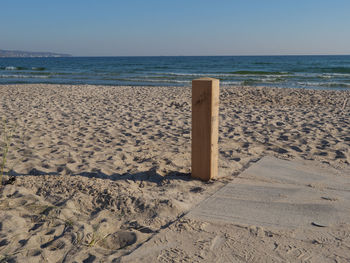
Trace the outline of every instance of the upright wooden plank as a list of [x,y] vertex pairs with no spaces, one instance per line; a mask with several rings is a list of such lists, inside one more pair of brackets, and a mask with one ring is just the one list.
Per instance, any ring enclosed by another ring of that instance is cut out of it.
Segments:
[[211,78],[202,78],[200,79],[196,79],[192,81],[192,171],[191,173],[192,177],[207,181],[216,177],[218,172],[218,151],[219,101],[219,80]]

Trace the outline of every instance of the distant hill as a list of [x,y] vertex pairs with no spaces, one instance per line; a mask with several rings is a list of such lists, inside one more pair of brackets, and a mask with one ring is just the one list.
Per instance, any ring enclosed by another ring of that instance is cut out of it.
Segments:
[[13,50],[15,51],[9,50],[1,50],[0,48],[0,58],[3,57],[68,57],[73,56],[68,54],[63,54],[48,52],[37,52],[21,51]]

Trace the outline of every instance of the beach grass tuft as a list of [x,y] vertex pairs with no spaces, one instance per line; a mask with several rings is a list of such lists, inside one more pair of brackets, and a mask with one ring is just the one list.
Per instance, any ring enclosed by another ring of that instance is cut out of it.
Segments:
[[5,169],[7,161],[7,158],[9,151],[14,130],[9,128],[8,121],[5,119],[7,118],[3,118],[2,123],[2,127],[1,131],[2,135],[2,141],[0,141],[0,144],[2,155],[0,166],[0,185],[2,185],[2,182]]
[[[17,160],[11,167],[8,167],[8,158],[10,150],[13,146],[12,142],[16,131],[17,125],[18,124],[11,125],[9,121],[5,118],[2,118],[2,120],[0,130],[0,184],[0,189],[2,185],[10,184],[14,184],[16,180],[15,176],[11,176],[7,181],[3,182],[3,177],[5,173],[9,174],[13,169],[17,162],[21,160]],[[14,149],[17,150],[19,149]]]

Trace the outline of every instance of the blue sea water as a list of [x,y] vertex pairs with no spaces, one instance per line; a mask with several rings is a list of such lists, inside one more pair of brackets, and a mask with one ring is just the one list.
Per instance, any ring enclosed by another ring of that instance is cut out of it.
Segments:
[[160,86],[190,86],[192,79],[208,76],[220,79],[222,85],[242,85],[263,86],[342,90],[350,89],[350,56],[199,56],[193,57],[175,56],[173,57],[73,57],[51,58],[0,58],[0,84],[25,83],[45,83],[78,84],[119,85],[126,85],[139,86],[143,85]]

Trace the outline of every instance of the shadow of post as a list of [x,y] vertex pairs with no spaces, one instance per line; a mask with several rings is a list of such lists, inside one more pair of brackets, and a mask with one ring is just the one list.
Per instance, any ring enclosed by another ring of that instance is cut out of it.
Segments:
[[[188,181],[199,180],[197,179],[191,178],[191,173],[183,173],[176,171],[170,171],[165,175],[163,176],[158,173],[156,168],[151,168],[150,170],[133,173],[126,173],[120,174],[116,173],[111,175],[108,175],[98,170],[91,172],[71,173],[65,176],[81,176],[89,178],[95,178],[114,181],[123,181],[130,180],[136,182],[146,182],[155,183],[161,186],[164,180],[170,181],[175,180]],[[58,176],[62,174],[58,172],[52,172],[48,173],[43,171],[38,170],[34,168],[27,173],[29,174],[24,174],[16,173],[15,171],[11,171],[5,174],[6,175],[15,177],[24,176]]]

